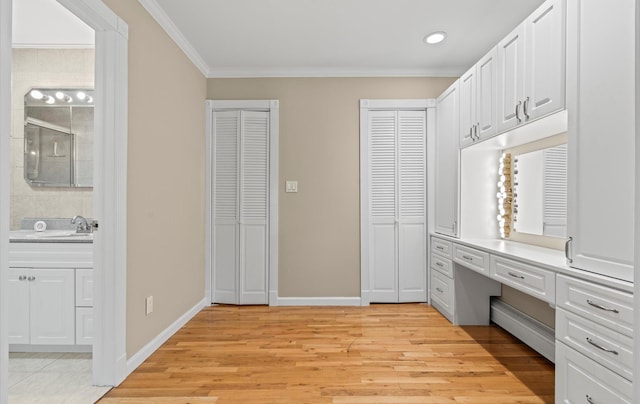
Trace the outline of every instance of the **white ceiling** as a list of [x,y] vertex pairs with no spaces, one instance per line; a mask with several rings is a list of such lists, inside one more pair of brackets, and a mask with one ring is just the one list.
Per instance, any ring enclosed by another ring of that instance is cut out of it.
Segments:
[[[461,74],[536,8],[544,0],[179,0],[140,0],[208,77],[295,76],[456,76]],[[422,39],[427,33],[440,30],[448,32],[447,41],[435,46],[427,46]]]
[[72,48],[77,47],[81,48],[94,47],[94,31],[55,0],[13,0],[13,28],[12,39],[14,47],[23,47]]

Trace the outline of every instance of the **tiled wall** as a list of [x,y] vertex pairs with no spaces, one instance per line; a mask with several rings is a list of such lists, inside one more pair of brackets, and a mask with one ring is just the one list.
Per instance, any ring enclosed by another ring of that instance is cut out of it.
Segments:
[[23,166],[24,132],[24,95],[32,88],[94,88],[94,49],[13,49],[12,91],[12,125],[11,142],[12,152],[11,217],[11,230],[19,229],[21,219],[25,217],[54,218],[69,218],[78,214],[87,217],[93,217],[93,194],[91,189],[51,188],[31,188],[24,179]]

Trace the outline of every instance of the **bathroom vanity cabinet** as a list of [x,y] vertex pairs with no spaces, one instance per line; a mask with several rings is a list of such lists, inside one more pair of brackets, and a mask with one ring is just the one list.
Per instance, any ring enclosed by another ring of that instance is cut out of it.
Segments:
[[49,350],[62,351],[69,350],[74,351],[86,349],[92,342],[93,310],[93,291],[92,242],[23,242],[12,239],[9,250],[9,275],[8,289],[9,313],[9,335],[10,351]]

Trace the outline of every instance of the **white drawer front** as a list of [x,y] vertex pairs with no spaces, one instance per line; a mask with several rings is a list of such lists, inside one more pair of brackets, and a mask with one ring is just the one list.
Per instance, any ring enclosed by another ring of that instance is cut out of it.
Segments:
[[633,337],[633,294],[562,275],[557,275],[557,287],[556,300],[557,306],[578,314],[630,337]]
[[632,379],[633,358],[632,351],[632,339],[586,319],[559,308],[556,312],[556,338],[571,347],[602,364],[624,377],[630,380]]
[[547,270],[501,257],[491,256],[491,276],[501,282],[542,300],[550,303],[555,304],[555,273]]
[[489,276],[489,266],[490,262],[488,253],[468,247],[454,244],[453,248],[454,252],[454,260],[455,262],[475,271],[485,275],[485,276]]
[[431,251],[439,254],[447,258],[451,258],[452,244],[451,242],[436,238],[432,237],[431,246]]
[[453,264],[451,260],[442,257],[436,254],[431,254],[431,267],[436,270],[449,277],[453,277]]
[[439,273],[434,271],[431,277],[431,299],[438,304],[438,306],[448,313],[442,313],[450,317],[453,315],[454,304],[453,293],[453,279],[447,277]]
[[556,343],[556,403],[594,403],[613,404],[632,403],[632,383],[574,350],[561,343]]
[[91,345],[93,342],[93,319],[94,321],[93,312],[93,308],[87,307],[77,307],[76,310],[76,338],[75,343],[78,345]]
[[82,307],[93,307],[93,294],[94,290],[93,273],[93,269],[76,269],[75,276],[75,292],[76,300],[75,305]]

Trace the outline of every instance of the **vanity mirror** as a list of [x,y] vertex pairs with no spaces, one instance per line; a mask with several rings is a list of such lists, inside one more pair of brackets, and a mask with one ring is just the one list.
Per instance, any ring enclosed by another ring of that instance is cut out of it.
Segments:
[[24,179],[33,187],[93,187],[93,90],[79,89],[32,89],[24,96],[25,108],[24,137]]
[[524,153],[513,153],[512,157],[513,215],[513,232],[531,234],[550,237],[566,238],[567,228],[567,143]]

